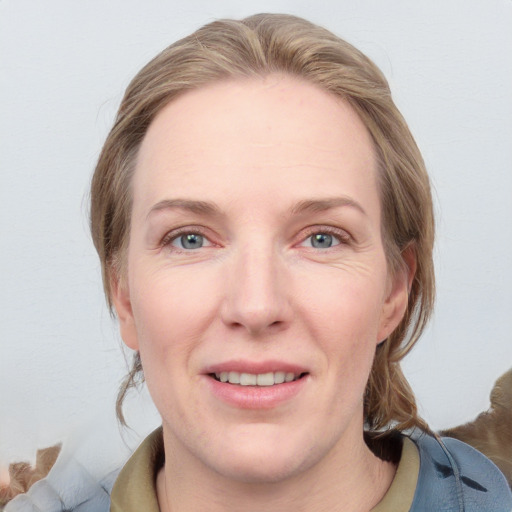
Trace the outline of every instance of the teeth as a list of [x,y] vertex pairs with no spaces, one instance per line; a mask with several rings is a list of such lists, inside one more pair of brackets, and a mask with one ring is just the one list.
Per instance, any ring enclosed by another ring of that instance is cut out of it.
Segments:
[[299,378],[301,374],[295,374],[291,372],[285,372],[281,371],[264,373],[265,374],[253,374],[230,371],[231,372],[225,372],[215,373],[216,379],[224,383],[236,384],[244,386],[271,386],[275,384],[281,384],[285,382],[291,382]]
[[274,383],[276,384],[280,384],[284,382],[285,382],[285,372],[275,372],[274,377]]
[[240,384],[240,374],[237,372],[229,372],[229,376],[228,381],[233,384]]
[[274,374],[271,372],[263,374],[258,374],[257,377],[257,385],[260,386],[270,386],[274,385]]
[[257,383],[257,375],[245,373],[241,373],[240,376],[240,385],[245,386],[252,385],[256,385]]

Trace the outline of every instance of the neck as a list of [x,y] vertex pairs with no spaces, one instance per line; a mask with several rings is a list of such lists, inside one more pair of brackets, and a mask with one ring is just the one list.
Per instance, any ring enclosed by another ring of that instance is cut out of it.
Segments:
[[158,498],[161,512],[197,512],[205,510],[212,512],[227,512],[243,510],[247,512],[258,512],[262,510],[269,512],[304,512],[313,510],[317,512],[354,511],[370,511],[382,498],[391,484],[396,470],[395,466],[376,457],[368,448],[364,442],[362,432],[358,443],[351,442],[347,447],[341,443],[333,448],[330,453],[314,466],[280,481],[260,483],[238,481],[207,469],[203,471],[196,467],[194,471],[188,472],[182,463],[176,463],[180,458],[176,452],[176,447],[166,446],[166,454],[173,454],[158,476],[157,481]]

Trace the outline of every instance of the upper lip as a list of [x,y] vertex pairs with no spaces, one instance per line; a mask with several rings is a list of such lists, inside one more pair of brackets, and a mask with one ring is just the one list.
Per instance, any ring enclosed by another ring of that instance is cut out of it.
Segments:
[[304,366],[298,364],[275,360],[259,361],[233,360],[210,365],[204,368],[202,373],[207,374],[212,374],[224,372],[233,372],[253,374],[262,374],[279,371],[298,375],[309,372]]

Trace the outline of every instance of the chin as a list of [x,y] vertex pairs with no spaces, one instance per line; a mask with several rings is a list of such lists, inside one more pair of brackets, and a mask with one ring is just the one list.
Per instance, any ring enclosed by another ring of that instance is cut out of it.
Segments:
[[[242,483],[261,484],[282,482],[300,473],[315,463],[314,453],[323,452],[321,447],[305,449],[308,443],[299,439],[292,440],[288,434],[288,439],[284,440],[279,436],[253,436],[246,444],[240,436],[238,441],[229,444],[229,448],[225,447],[221,450],[222,456],[215,459],[212,463],[213,468],[225,477]],[[318,455],[318,460],[322,456]]]
[[229,461],[225,464],[225,468],[216,468],[228,479],[242,483],[251,484],[266,484],[283,482],[301,472],[302,466],[297,460],[292,460],[289,458],[273,454],[265,458],[260,457],[256,460],[249,460],[245,459],[237,462]]

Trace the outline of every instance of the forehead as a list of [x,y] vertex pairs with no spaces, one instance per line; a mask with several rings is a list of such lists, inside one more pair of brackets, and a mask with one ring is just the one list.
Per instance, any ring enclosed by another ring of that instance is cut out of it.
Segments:
[[301,200],[310,196],[356,195],[374,193],[368,200],[377,198],[375,158],[371,139],[361,120],[347,103],[311,84],[288,76],[272,75],[263,79],[237,80],[217,83],[182,95],[162,109],[151,124],[140,148],[133,185],[134,208],[147,208],[170,195],[176,197],[202,196],[193,199],[232,200],[272,190],[274,200],[282,196],[283,201]]

